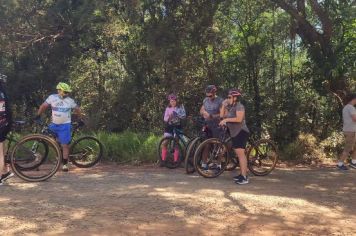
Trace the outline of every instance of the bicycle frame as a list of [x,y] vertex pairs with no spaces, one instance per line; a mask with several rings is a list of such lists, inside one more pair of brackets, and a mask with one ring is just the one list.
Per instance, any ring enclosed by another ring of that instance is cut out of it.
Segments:
[[178,138],[178,140],[182,142],[182,143],[185,147],[186,148],[187,148],[189,143],[191,139],[187,135],[186,136],[182,130],[175,127],[173,127],[173,137],[176,141]]

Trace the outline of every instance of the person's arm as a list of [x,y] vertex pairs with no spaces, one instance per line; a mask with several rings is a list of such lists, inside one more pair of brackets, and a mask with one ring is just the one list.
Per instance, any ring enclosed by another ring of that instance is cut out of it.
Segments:
[[232,118],[226,118],[222,121],[226,121],[224,123],[230,122],[231,123],[240,123],[242,122],[245,115],[245,111],[236,111],[236,117]]
[[170,117],[169,110],[168,108],[165,109],[164,118],[164,122],[168,122]]
[[46,111],[46,110],[50,105],[46,102],[44,102],[39,108],[37,112],[37,117],[41,117],[40,116],[44,111]]
[[230,118],[226,118],[222,120],[219,124],[220,125],[224,125],[229,122],[230,123],[241,123],[243,120],[245,115],[245,111],[244,107],[239,107],[236,111],[236,117]]
[[227,114],[227,110],[226,108],[227,104],[227,100],[224,100],[220,109],[220,119],[224,119],[225,118]]
[[200,110],[200,115],[201,115],[206,119],[211,118],[210,114],[205,110],[205,109],[203,104]]
[[354,113],[351,114],[352,119],[355,123],[356,121],[356,109],[354,109]]

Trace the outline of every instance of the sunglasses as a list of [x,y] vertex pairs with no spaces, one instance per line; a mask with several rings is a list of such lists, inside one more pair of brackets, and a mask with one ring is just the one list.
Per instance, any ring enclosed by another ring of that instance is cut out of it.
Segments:
[[214,96],[212,95],[208,95],[205,97],[211,98]]
[[232,99],[233,97],[232,96],[228,96],[228,99]]

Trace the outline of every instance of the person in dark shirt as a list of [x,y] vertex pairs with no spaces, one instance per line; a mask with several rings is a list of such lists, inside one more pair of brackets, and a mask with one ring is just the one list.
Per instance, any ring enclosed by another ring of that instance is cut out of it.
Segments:
[[7,135],[10,131],[12,120],[10,107],[9,102],[4,85],[6,81],[6,76],[1,74],[0,75],[0,184],[1,186],[4,182],[4,181],[10,178],[14,175],[10,170],[9,166],[5,165],[4,146],[4,142],[6,138]]

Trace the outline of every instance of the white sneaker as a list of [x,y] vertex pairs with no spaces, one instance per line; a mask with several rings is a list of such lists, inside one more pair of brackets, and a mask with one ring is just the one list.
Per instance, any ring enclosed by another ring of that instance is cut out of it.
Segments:
[[68,164],[64,164],[62,167],[62,171],[67,172],[69,171],[69,165]]
[[14,176],[14,175],[15,174],[10,171],[5,174],[1,175],[0,180],[2,182],[3,182]]

